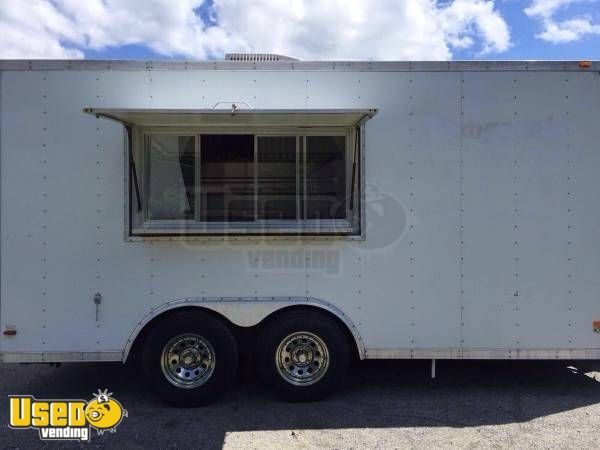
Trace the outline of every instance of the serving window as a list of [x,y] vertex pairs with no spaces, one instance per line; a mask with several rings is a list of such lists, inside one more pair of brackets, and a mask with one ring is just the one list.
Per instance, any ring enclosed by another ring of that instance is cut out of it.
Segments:
[[246,131],[180,131],[157,127],[134,129],[131,169],[137,173],[131,177],[130,188],[136,194],[131,197],[131,235],[196,234],[336,234],[353,235],[360,233],[359,201],[360,197],[358,131],[354,128],[334,128],[316,131],[297,129],[278,131],[261,130],[253,133]]
[[239,109],[233,103],[231,109],[152,109],[84,108],[82,112],[122,123],[126,130],[126,236],[133,237],[171,236],[275,235],[333,235],[360,236],[364,233],[362,207],[364,124],[377,113],[377,109]]

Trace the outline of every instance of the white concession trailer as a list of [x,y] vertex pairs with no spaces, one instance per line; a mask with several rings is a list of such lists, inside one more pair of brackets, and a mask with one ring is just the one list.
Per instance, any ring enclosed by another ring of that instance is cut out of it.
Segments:
[[305,62],[258,55],[219,61],[0,61],[0,277],[0,361],[9,362],[137,361],[159,397],[178,405],[206,404],[233,380],[241,353],[256,363],[258,375],[285,400],[318,399],[338,385],[350,358],[479,359],[600,359],[600,62]]

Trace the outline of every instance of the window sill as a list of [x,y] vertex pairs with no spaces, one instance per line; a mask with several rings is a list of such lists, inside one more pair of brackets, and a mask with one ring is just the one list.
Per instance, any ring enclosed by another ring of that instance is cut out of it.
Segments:
[[131,230],[131,237],[219,237],[223,238],[228,237],[252,236],[256,237],[271,236],[283,236],[294,237],[303,236],[310,237],[321,236],[325,237],[348,236],[356,237],[361,235],[359,227],[346,220],[323,220],[319,221],[279,221],[257,222],[242,222],[232,223],[214,222],[202,223],[196,222],[150,221]]

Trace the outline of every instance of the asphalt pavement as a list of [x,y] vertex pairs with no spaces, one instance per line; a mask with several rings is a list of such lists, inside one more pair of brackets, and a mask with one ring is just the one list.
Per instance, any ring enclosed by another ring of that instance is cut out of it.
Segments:
[[8,427],[8,394],[26,394],[41,398],[89,398],[100,389],[108,388],[129,412],[114,434],[93,435],[89,443],[60,442],[60,447],[105,448],[243,448],[262,449],[329,448],[333,449],[368,448],[600,448],[600,362],[530,361],[437,361],[437,380],[430,380],[429,361],[367,361],[354,364],[345,383],[333,396],[316,403],[289,404],[278,401],[256,382],[250,371],[241,375],[229,393],[213,405],[201,408],[178,409],[163,404],[144,388],[140,371],[117,363],[95,363],[65,364],[58,368],[41,365],[0,365],[0,395],[6,399],[0,411],[0,448],[35,448],[56,446],[40,441],[36,430],[13,430]]

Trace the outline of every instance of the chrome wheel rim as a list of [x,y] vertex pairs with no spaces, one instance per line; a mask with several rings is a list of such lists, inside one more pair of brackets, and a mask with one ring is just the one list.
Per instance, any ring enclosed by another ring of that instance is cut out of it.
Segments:
[[276,356],[276,365],[279,373],[289,384],[306,386],[313,384],[320,380],[328,370],[329,362],[329,354],[328,349],[323,340],[313,333],[307,332],[296,332],[283,339],[277,349]]
[[215,352],[210,342],[201,336],[196,334],[189,333],[174,337],[167,343],[163,349],[161,357],[161,365],[163,373],[168,381],[176,387],[184,389],[190,389],[195,388],[207,382],[214,372],[215,364]]

